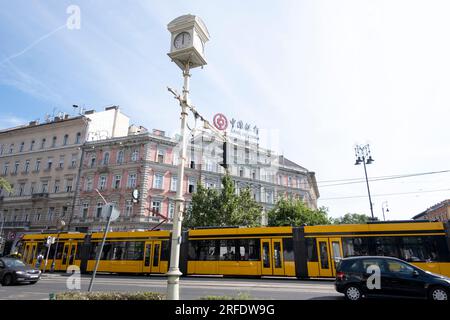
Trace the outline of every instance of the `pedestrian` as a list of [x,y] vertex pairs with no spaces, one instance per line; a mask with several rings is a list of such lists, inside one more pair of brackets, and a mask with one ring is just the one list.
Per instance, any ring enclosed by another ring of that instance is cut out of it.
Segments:
[[41,265],[44,258],[44,255],[41,253],[39,253],[37,257],[36,263],[35,267],[38,269],[39,269]]

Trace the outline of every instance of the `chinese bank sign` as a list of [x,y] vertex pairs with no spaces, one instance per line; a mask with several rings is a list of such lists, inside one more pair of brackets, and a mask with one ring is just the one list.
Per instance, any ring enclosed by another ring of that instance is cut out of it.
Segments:
[[259,128],[255,125],[250,124],[241,120],[237,120],[233,118],[229,121],[226,116],[220,113],[219,113],[214,116],[213,121],[214,126],[219,130],[225,131],[229,128],[228,133],[233,136],[240,137],[241,139],[259,141]]

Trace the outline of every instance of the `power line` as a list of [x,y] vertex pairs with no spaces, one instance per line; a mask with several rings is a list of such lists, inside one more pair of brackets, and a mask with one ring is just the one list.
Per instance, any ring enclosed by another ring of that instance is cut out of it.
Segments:
[[[372,196],[374,197],[381,197],[399,195],[415,194],[428,193],[437,192],[450,191],[450,189],[445,189],[425,190],[421,191],[405,192],[398,193],[394,193],[378,194]],[[360,195],[362,196],[357,195],[359,196],[347,196],[341,197],[321,198],[317,199],[320,200],[335,200],[350,199],[361,198],[365,198],[368,196],[366,195]]]
[[[374,177],[367,180],[371,181],[382,181],[389,180],[406,178],[420,176],[436,174],[449,173],[450,171],[450,170],[443,170],[441,171],[435,171],[419,173],[407,174],[398,175],[384,176]],[[338,186],[345,185],[361,183],[363,183],[366,181],[363,179],[342,179],[340,180],[334,180],[335,181],[335,182],[342,181],[342,183],[327,184],[323,185],[319,185],[321,188],[326,187]],[[322,182],[318,182],[318,184],[325,182],[326,181],[320,181]],[[329,180],[328,181],[328,182],[332,182],[333,180]]]

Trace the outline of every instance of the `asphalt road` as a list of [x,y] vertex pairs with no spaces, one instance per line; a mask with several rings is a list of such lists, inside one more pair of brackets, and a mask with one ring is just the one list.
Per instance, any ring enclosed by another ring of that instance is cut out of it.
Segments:
[[[206,296],[235,296],[240,293],[248,296],[252,299],[277,300],[307,300],[311,299],[318,300],[342,300],[343,296],[335,291],[332,281],[303,281],[292,279],[251,279],[204,277],[188,277],[180,279],[180,299],[193,300]],[[0,287],[0,299],[31,300],[49,299],[49,293],[68,291],[67,282],[74,284],[73,279],[64,274],[44,274],[39,282],[33,285],[25,284],[4,287]],[[93,291],[109,291],[134,292],[139,291],[166,292],[167,282],[165,276],[154,276],[148,277],[142,276],[98,275],[94,284]],[[87,291],[90,280],[90,275],[81,275],[81,291]]]

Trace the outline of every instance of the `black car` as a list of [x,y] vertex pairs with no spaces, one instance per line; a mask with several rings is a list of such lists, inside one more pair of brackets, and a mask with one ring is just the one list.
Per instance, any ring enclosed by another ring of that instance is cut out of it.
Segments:
[[15,283],[28,282],[32,284],[36,283],[40,279],[41,271],[35,268],[26,265],[25,263],[18,259],[4,257],[0,259],[0,282],[3,286],[7,286]]
[[361,257],[351,257],[343,259],[337,264],[335,287],[338,292],[343,293],[348,300],[359,300],[365,297],[380,295],[385,296],[400,296],[414,298],[427,298],[431,300],[448,300],[450,291],[450,278],[423,270],[399,259],[391,257],[377,256],[363,256]]

